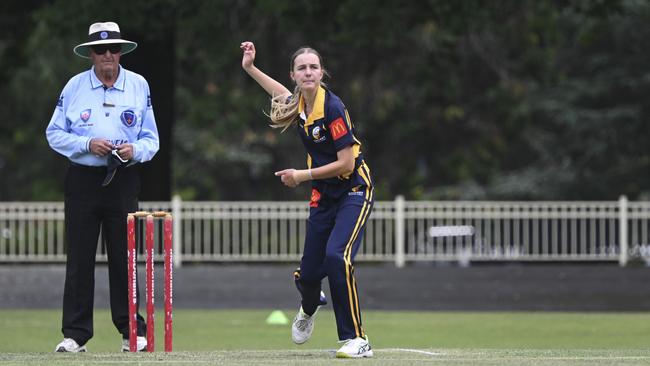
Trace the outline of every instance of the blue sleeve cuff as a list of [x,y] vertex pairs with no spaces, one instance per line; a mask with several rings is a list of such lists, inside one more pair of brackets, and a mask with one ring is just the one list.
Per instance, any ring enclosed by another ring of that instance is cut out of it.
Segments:
[[90,153],[90,141],[93,139],[90,137],[86,140],[85,145],[85,151],[86,153]]

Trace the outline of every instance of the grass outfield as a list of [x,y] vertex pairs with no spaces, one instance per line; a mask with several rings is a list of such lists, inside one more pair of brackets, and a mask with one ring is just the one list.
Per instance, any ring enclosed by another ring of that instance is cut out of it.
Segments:
[[[375,359],[359,361],[366,365],[416,365],[421,364],[494,365],[650,365],[650,339],[649,334],[650,314],[632,313],[617,313],[465,312],[427,312],[365,311],[364,322],[375,352]],[[0,364],[5,365],[104,365],[133,363],[141,365],[203,365],[208,364],[231,365],[327,365],[350,361],[333,359],[333,353],[338,346],[332,311],[319,312],[313,337],[307,344],[298,347],[291,342],[289,326],[268,325],[264,322],[271,310],[180,310],[174,312],[174,352],[170,354],[159,352],[152,354],[124,354],[120,352],[120,337],[113,327],[108,310],[98,310],[95,315],[95,337],[87,344],[89,354],[54,354],[53,349],[60,339],[60,310],[0,310]],[[162,311],[157,312],[156,349],[162,350]],[[291,319],[293,312],[286,311]]]

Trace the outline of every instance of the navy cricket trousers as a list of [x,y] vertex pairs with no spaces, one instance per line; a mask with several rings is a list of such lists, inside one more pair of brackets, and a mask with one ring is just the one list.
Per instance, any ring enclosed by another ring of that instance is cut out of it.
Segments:
[[336,320],[339,340],[344,340],[365,336],[362,326],[361,314],[356,281],[354,275],[354,258],[360,246],[365,226],[373,205],[373,187],[367,187],[357,192],[348,192],[338,199],[329,198],[323,195],[317,207],[311,207],[303,253],[298,280],[300,286],[303,311],[311,315],[318,305],[322,279],[327,277],[329,282],[331,298]]

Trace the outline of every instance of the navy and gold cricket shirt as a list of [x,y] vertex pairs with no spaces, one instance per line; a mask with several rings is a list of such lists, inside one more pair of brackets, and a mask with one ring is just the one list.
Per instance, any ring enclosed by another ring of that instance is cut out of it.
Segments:
[[308,167],[313,169],[337,161],[337,152],[352,145],[355,167],[352,173],[348,175],[325,179],[312,180],[312,204],[317,203],[322,195],[330,198],[337,199],[348,192],[357,192],[362,196],[365,187],[373,187],[369,169],[364,160],[361,150],[361,144],[354,134],[354,127],[342,100],[329,90],[319,86],[315,100],[313,110],[307,118],[304,112],[304,102],[301,95],[299,106],[300,117],[297,130],[308,153],[307,160]]

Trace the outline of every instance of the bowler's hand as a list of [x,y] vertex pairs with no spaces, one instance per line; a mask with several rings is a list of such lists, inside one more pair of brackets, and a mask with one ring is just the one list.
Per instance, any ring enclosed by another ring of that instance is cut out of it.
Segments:
[[98,157],[105,156],[110,153],[113,147],[112,143],[107,140],[99,138],[92,138],[90,141],[89,148],[91,153]]
[[248,69],[253,66],[254,59],[256,54],[255,47],[253,43],[249,41],[245,41],[241,43],[240,47],[243,51],[242,64],[243,69],[247,70]]
[[280,177],[282,183],[291,188],[296,187],[296,186],[301,183],[295,179],[294,175],[296,171],[295,169],[286,169],[281,171],[275,172],[275,175]]
[[133,145],[129,143],[125,143],[116,146],[117,152],[120,157],[125,160],[131,160],[134,156],[134,152]]
[[307,170],[286,169],[276,172],[275,171],[275,175],[280,177],[282,183],[291,188],[298,186],[301,183],[310,179],[309,174]]

